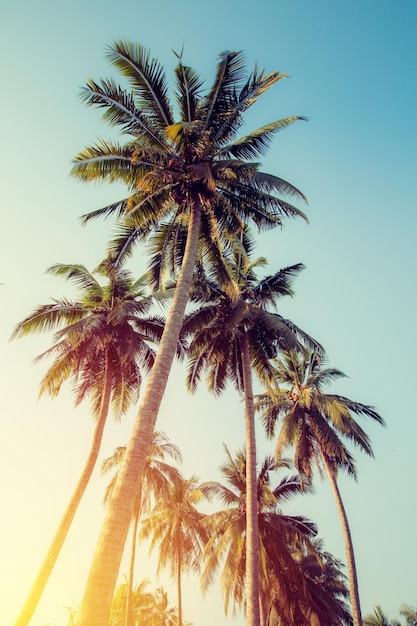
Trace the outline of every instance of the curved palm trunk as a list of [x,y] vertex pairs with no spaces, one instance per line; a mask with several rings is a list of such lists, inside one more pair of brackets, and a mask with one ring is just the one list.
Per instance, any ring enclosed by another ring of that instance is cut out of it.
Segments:
[[328,460],[321,447],[319,447],[321,456],[337,507],[343,535],[345,547],[347,571],[349,580],[352,614],[354,626],[362,626],[362,621],[357,574],[353,545],[350,529],[346,512],[337,483],[336,478]]
[[107,360],[106,362],[105,381],[101,399],[101,403],[90,449],[87,459],[77,484],[64,513],[40,569],[18,617],[13,626],[27,626],[31,619],[37,607],[56,561],[66,538],[74,517],[92,474],[97,460],[101,445],[104,428],[109,410],[111,391],[112,372]]
[[139,493],[137,497],[133,514],[132,535],[132,544],[129,564],[129,568],[127,584],[126,601],[125,626],[131,626],[132,620],[132,599],[133,589],[134,569],[136,554],[137,537],[140,512],[141,493]]
[[245,402],[246,461],[246,618],[248,626],[260,626],[259,591],[259,539],[256,464],[256,444],[252,376],[247,335],[243,334],[241,340],[241,350],[243,369],[243,378]]
[[198,251],[201,210],[199,206],[194,206],[191,212],[186,246],[181,271],[156,358],[137,416],[108,509],[97,544],[80,610],[77,626],[106,626],[108,622],[112,599],[137,492],[151,439],[154,431],[158,413],[176,351],[185,310],[189,297],[189,292]]

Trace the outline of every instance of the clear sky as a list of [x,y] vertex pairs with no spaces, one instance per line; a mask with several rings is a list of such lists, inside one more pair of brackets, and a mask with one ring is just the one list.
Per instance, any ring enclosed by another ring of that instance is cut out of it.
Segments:
[[[0,502],[0,625],[8,626],[16,616],[80,471],[93,429],[87,406],[74,410],[70,393],[65,391],[58,400],[36,399],[43,368],[30,362],[51,343],[47,335],[8,343],[13,326],[41,303],[70,293],[65,283],[45,276],[45,268],[57,262],[84,263],[91,270],[102,260],[111,224],[96,222],[82,229],[77,217],[122,196],[123,190],[112,187],[88,187],[68,178],[71,158],[98,136],[110,136],[97,110],[84,108],[77,96],[80,87],[89,77],[115,75],[104,59],[105,47],[117,39],[129,39],[147,45],[171,72],[176,62],[171,51],[185,46],[184,58],[210,82],[219,51],[243,48],[251,67],[254,63],[292,75],[269,92],[248,117],[247,131],[287,115],[300,114],[310,118],[277,136],[263,166],[265,170],[294,182],[308,196],[310,226],[297,221],[261,236],[257,253],[268,258],[271,272],[299,261],[308,267],[296,281],[296,298],[283,304],[281,311],[321,341],[328,351],[330,363],[350,376],[334,390],[376,407],[388,423],[386,429],[364,423],[372,439],[376,460],[358,456],[359,482],[340,481],[352,527],[364,613],[378,603],[393,618],[402,602],[417,604],[416,405],[416,201],[417,5],[415,1],[355,0],[283,0],[250,2],[243,0],[112,1],[0,0],[1,109],[0,120],[1,152],[0,306],[1,322]],[[203,388],[194,398],[183,392],[183,370],[177,367],[168,389],[158,424],[183,451],[185,475],[195,473],[203,480],[217,478],[217,468],[223,460],[222,441],[233,449],[243,444],[242,404],[232,390],[215,403]],[[32,625],[66,626],[66,607],[78,605],[103,514],[101,499],[105,483],[96,472]],[[337,518],[327,486],[318,482],[316,497],[298,499],[290,509],[316,519],[327,549],[343,559],[344,553]],[[191,580],[184,601],[185,617],[197,625],[225,624],[218,587],[204,600],[200,600],[197,580]],[[121,423],[108,425],[102,459],[127,440],[134,412]],[[142,555],[137,578],[153,577],[152,562]],[[259,456],[272,452],[272,445],[259,434]],[[131,269],[140,274],[144,261],[137,253]]]

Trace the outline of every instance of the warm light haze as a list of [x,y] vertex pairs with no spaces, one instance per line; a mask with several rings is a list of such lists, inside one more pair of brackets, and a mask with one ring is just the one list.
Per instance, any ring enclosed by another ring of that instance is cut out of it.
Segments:
[[[331,365],[347,374],[334,391],[375,407],[386,423],[386,429],[364,418],[359,421],[371,438],[374,460],[351,448],[357,461],[358,481],[341,476],[340,486],[348,512],[355,549],[363,616],[379,603],[390,618],[400,619],[400,604],[417,605],[417,502],[414,483],[417,475],[415,396],[417,332],[416,247],[417,124],[416,119],[417,4],[412,1],[365,0],[361,2],[212,0],[208,3],[190,0],[142,2],[138,0],[70,2],[4,0],[0,5],[1,98],[0,277],[1,344],[0,561],[0,626],[12,626],[31,585],[83,465],[93,430],[88,401],[75,409],[69,386],[55,399],[37,396],[46,364],[31,361],[51,346],[52,336],[42,334],[8,342],[14,327],[39,304],[76,293],[69,283],[44,273],[54,263],[81,263],[92,271],[104,257],[113,220],[96,220],[82,228],[78,217],[125,196],[122,185],[85,185],[69,176],[72,158],[86,146],[118,135],[102,122],[99,110],[85,107],[77,95],[88,78],[120,77],[105,59],[105,48],[116,40],[128,40],[146,45],[165,67],[171,81],[177,52],[211,84],[218,54],[224,50],[244,50],[248,64],[291,75],[274,86],[247,114],[245,132],[293,114],[308,117],[274,136],[262,169],[291,182],[308,197],[308,222],[288,219],[282,228],[262,233],[253,255],[268,258],[267,273],[301,262],[307,267],[294,281],[295,297],[281,302],[279,310],[324,345]],[[185,366],[175,365],[156,426],[182,451],[184,477],[194,474],[202,481],[219,480],[219,467],[224,461],[223,441],[233,452],[244,445],[243,404],[232,386],[217,400],[202,385],[194,396],[185,389]],[[30,626],[68,626],[68,610],[79,606],[105,510],[102,500],[108,479],[100,475],[101,461],[127,442],[136,412],[134,406],[120,422],[108,421],[99,462],[43,596]],[[344,562],[343,541],[329,485],[317,477],[315,495],[296,497],[284,510],[314,519],[326,549]],[[244,614],[225,616],[219,583],[202,596],[198,577],[192,574],[184,579],[183,620],[196,626],[244,625]],[[164,585],[172,607],[176,605],[175,584],[167,572],[156,578],[157,555],[149,557],[147,544],[139,550],[135,580],[150,579],[153,587]],[[145,270],[146,258],[137,247],[128,268],[138,278]],[[258,422],[258,457],[273,454],[274,442],[267,440]],[[121,583],[127,573],[126,556],[120,571]]]

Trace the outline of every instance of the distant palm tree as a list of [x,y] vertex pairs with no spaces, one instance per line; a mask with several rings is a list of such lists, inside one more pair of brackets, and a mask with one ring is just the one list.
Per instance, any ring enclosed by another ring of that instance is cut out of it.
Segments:
[[272,600],[270,608],[268,623],[278,626],[291,626],[295,623],[299,626],[352,626],[352,618],[349,608],[345,601],[350,596],[346,583],[346,577],[342,572],[342,564],[331,554],[323,550],[322,539],[312,539],[311,546],[302,545],[296,546],[293,555],[301,570],[303,578],[303,584],[297,588],[293,586],[291,611],[288,611],[288,604],[278,590],[272,589]]
[[382,612],[381,606],[377,605],[374,609],[374,613],[369,615],[365,616],[363,622],[363,626],[401,626],[400,622],[396,620],[391,620]]
[[177,610],[174,608],[169,606],[168,594],[162,587],[158,587],[153,595],[154,599],[152,610],[152,614],[148,624],[151,626],[176,626],[178,619]]
[[[153,594],[149,589],[150,584],[149,580],[143,580],[132,590],[132,600],[130,626],[137,626],[150,623],[149,619],[152,613],[154,600]],[[118,586],[113,600],[108,626],[124,626],[126,622],[126,597],[128,593],[128,584],[125,583]]]
[[224,262],[217,273],[214,267],[208,276],[202,269],[196,274],[190,297],[196,302],[196,309],[185,317],[182,331],[185,337],[190,336],[188,386],[191,390],[195,389],[203,373],[207,372],[208,388],[216,394],[223,392],[228,380],[232,381],[239,392],[243,394],[245,406],[246,475],[246,518],[247,524],[246,547],[246,598],[252,612],[259,617],[258,597],[259,578],[258,531],[256,480],[255,414],[253,402],[253,375],[266,384],[273,372],[270,361],[280,349],[302,349],[303,343],[320,350],[320,345],[292,322],[286,319],[277,312],[278,301],[281,297],[293,295],[292,280],[304,267],[300,264],[288,267],[262,279],[257,279],[255,268],[266,263],[264,257],[251,262],[250,255],[254,242],[245,229],[235,244],[233,258]]
[[[258,592],[259,598],[261,623],[266,624],[272,601],[272,595],[275,591],[286,606],[288,612],[292,610],[294,602],[294,590],[306,600],[303,593],[304,579],[298,563],[293,557],[294,545],[311,547],[311,540],[316,532],[315,525],[305,517],[285,515],[280,506],[295,495],[303,492],[298,476],[287,476],[272,488],[270,475],[277,468],[272,458],[266,457],[257,475],[257,500],[258,534],[257,538],[259,549],[260,571]],[[222,567],[221,581],[226,614],[232,601],[234,610],[245,603],[245,569],[247,535],[245,513],[247,503],[246,454],[240,450],[233,457],[225,446],[227,461],[221,466],[221,472],[226,480],[226,484],[215,482],[204,483],[202,486],[209,496],[215,495],[226,507],[205,517],[204,524],[208,530],[210,537],[205,547],[203,557],[204,567],[202,575],[202,587],[204,591],[213,583],[216,572]],[[279,465],[284,468],[289,465],[282,460]]]
[[[178,475],[178,470],[163,460],[168,456],[177,461],[182,459],[180,451],[174,444],[170,443],[165,434],[160,432],[155,432],[150,445],[138,492],[132,519],[132,546],[130,555],[129,570],[127,581],[126,599],[125,626],[131,626],[133,581],[139,518],[150,511],[152,495],[156,501],[162,500],[168,497],[170,484]],[[102,464],[102,474],[106,473],[120,467],[126,449],[125,446],[116,448],[112,456],[104,460]],[[105,492],[104,502],[108,502],[115,485],[117,477],[117,471]]]
[[400,608],[400,614],[405,617],[407,626],[417,626],[417,608],[415,608],[411,606],[406,604],[402,604]]
[[159,550],[158,573],[162,568],[169,567],[171,576],[176,579],[177,587],[178,615],[177,626],[183,626],[182,595],[182,573],[191,570],[199,571],[202,550],[207,540],[207,533],[202,523],[204,515],[195,508],[206,496],[204,491],[199,485],[195,476],[185,479],[179,474],[171,480],[167,497],[163,500],[156,503],[148,517],[143,520],[139,537],[151,539],[150,548],[151,552],[157,545]]
[[336,503],[344,537],[352,608],[352,614],[355,626],[361,626],[362,622],[357,577],[352,540],[347,516],[339,490],[337,480],[338,469],[346,470],[350,475],[356,478],[356,469],[353,458],[343,442],[343,438],[349,440],[370,456],[374,456],[369,438],[354,418],[354,414],[369,417],[380,424],[385,423],[373,407],[353,401],[343,396],[324,393],[323,387],[330,382],[345,376],[341,371],[333,368],[322,369],[321,360],[314,352],[299,352],[291,351],[283,354],[281,358],[275,360],[275,370],[274,377],[278,387],[271,388],[258,396],[257,407],[264,412],[262,417],[267,434],[273,436],[278,418],[281,424],[277,440],[275,453],[278,460],[286,447],[293,446],[295,466],[301,474],[311,478],[314,462],[319,469],[324,466]]
[[12,338],[58,329],[54,335],[55,344],[36,359],[55,358],[42,380],[40,394],[58,395],[63,383],[69,380],[73,384],[76,406],[88,395],[92,402],[93,417],[96,421],[93,437],[85,465],[30,592],[14,625],[27,626],[38,604],[93,471],[99,452],[104,428],[111,404],[117,417],[124,413],[137,398],[142,378],[141,369],[148,373],[154,362],[154,350],[149,344],[157,342],[162,335],[164,323],[161,317],[147,317],[151,304],[151,299],[146,293],[146,283],[145,276],[135,282],[128,271],[107,259],[94,272],[105,277],[108,282],[104,287],[83,265],[54,265],[47,271],[51,274],[67,279],[81,289],[80,300],[61,299],[41,306],[16,326]]
[[[80,626],[102,626],[106,621],[135,501],[138,478],[143,466],[174,357],[194,271],[198,256],[222,255],[229,242],[249,221],[261,229],[279,226],[289,216],[305,216],[290,202],[306,200],[296,187],[280,178],[261,171],[257,158],[265,153],[274,134],[302,118],[295,116],[272,122],[244,136],[239,136],[246,111],[269,89],[284,76],[278,72],[266,73],[256,67],[248,73],[243,53],[227,51],[220,55],[212,85],[203,93],[203,80],[195,70],[183,63],[182,54],[176,56],[174,104],[168,96],[168,83],[164,69],[142,45],[119,41],[108,49],[107,57],[128,83],[127,91],[111,80],[89,81],[81,93],[85,104],[103,109],[106,122],[127,137],[123,145],[116,141],[100,141],[82,151],[75,159],[72,173],[82,181],[118,181],[127,184],[129,196],[89,215],[86,219],[112,214],[121,220],[120,236],[115,244],[120,256],[131,253],[133,242],[146,238],[154,245],[153,233],[162,238],[162,256],[152,260],[154,281],[161,281],[167,268],[167,259],[173,261],[178,281],[157,359],[144,394],[124,461],[123,480],[110,503],[97,546],[80,611]],[[252,626],[257,626],[256,620],[248,619]]]

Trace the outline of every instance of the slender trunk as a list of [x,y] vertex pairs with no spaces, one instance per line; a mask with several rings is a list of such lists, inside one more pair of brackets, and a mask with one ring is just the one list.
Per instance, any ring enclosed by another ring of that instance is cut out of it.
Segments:
[[181,576],[181,567],[182,563],[181,544],[181,537],[178,537],[178,552],[177,575],[177,595],[178,609],[177,626],[182,626],[182,599]]
[[106,359],[106,370],[104,376],[104,387],[102,393],[100,408],[88,457],[66,509],[62,517],[44,560],[19,615],[13,626],[27,626],[30,622],[34,612],[37,607],[70,528],[74,517],[92,474],[97,460],[101,445],[104,428],[108,414],[111,394],[111,386],[112,372]]
[[243,378],[245,402],[246,461],[246,620],[248,626],[259,626],[260,622],[259,593],[259,541],[256,460],[256,447],[253,390],[252,385],[252,378],[247,335],[243,334],[241,340],[241,350],[243,370]]
[[352,615],[354,626],[362,626],[362,621],[357,573],[354,554],[353,544],[350,529],[346,512],[337,483],[334,472],[326,456],[320,447],[320,453],[333,494],[336,504],[342,529],[345,547],[347,571],[349,580]]
[[138,526],[140,513],[141,493],[139,493],[136,499],[132,522],[132,543],[129,566],[126,595],[126,603],[125,626],[131,626],[132,618],[131,619],[132,611],[132,596],[133,590],[134,568],[135,564]]
[[198,205],[192,208],[183,262],[178,282],[154,365],[144,394],[126,451],[97,544],[80,609],[77,626],[107,626],[115,586],[136,496],[149,446],[151,442],[160,406],[176,351],[183,318],[188,300],[192,277],[198,250],[201,210]]
[[263,599],[261,596],[261,594],[259,594],[259,598],[260,616],[260,626],[266,626],[266,610],[264,604]]

